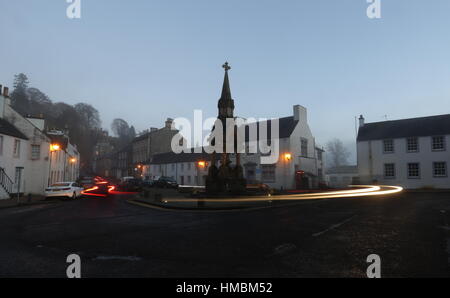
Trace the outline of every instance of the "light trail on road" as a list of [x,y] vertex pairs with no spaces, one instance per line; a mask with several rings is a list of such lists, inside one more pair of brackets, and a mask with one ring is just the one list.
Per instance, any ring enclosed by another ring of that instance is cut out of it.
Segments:
[[188,199],[165,199],[164,203],[179,202],[251,202],[270,201],[305,200],[341,198],[361,197],[370,196],[381,196],[403,192],[403,188],[398,186],[385,186],[363,185],[351,185],[348,187],[358,188],[362,189],[356,189],[337,191],[306,194],[297,194],[274,196],[255,197],[235,198],[210,198]]

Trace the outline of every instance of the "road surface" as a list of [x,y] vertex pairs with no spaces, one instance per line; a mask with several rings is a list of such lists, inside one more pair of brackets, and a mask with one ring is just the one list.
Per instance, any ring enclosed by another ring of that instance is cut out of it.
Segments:
[[382,277],[432,277],[449,277],[450,197],[448,193],[417,193],[385,198],[360,198],[297,202],[292,204],[263,209],[232,211],[178,211],[147,208],[127,203],[127,196],[115,196],[108,198],[89,198],[80,200],[0,210],[0,277],[65,277],[67,265],[66,258],[70,253],[80,254],[82,277],[365,277],[367,268],[366,257],[371,254],[378,254],[381,258]]

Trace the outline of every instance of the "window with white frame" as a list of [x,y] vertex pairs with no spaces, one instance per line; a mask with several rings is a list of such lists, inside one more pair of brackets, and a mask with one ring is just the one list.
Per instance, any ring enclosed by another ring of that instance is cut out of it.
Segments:
[[308,139],[304,138],[301,138],[301,156],[304,157],[308,157]]
[[394,141],[392,140],[383,140],[383,152],[386,153],[393,153],[394,151]]
[[410,137],[412,138],[407,138],[407,152],[417,152],[419,151],[418,138],[416,137]]
[[41,146],[39,145],[31,145],[31,159],[34,160],[39,160],[40,158],[40,152]]
[[389,179],[395,178],[395,164],[393,163],[387,163],[385,164],[384,165],[384,177]]
[[418,163],[408,163],[407,167],[408,173],[408,178],[420,178],[420,164]]
[[181,167],[180,165],[181,171],[184,171],[184,163],[181,163]]
[[275,165],[262,165],[262,169],[261,178],[263,182],[275,182],[276,180],[276,174],[275,169],[276,169]]
[[16,139],[14,141],[13,153],[13,157],[16,158],[20,158],[20,140]]
[[433,173],[434,177],[447,177],[447,166],[446,162],[433,162]]
[[432,150],[435,151],[444,151],[445,149],[445,140],[444,136],[434,136],[436,137],[432,137]]

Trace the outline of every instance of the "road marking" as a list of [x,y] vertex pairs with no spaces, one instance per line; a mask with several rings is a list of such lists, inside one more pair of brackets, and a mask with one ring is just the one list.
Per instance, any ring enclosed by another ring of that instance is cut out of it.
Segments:
[[275,247],[273,255],[283,255],[288,253],[296,249],[297,248],[295,244],[291,243],[285,243],[280,245],[276,247]]
[[339,228],[339,227],[353,219],[356,215],[354,215],[349,218],[339,223],[335,224],[324,230],[320,232],[311,235],[314,237],[317,237],[337,228]]

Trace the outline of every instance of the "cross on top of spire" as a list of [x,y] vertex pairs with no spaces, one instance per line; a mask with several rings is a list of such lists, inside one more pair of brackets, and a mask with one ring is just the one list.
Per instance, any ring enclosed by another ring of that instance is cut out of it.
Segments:
[[225,70],[226,72],[232,68],[230,67],[228,62],[224,62],[226,63],[222,65],[224,66],[222,66]]

